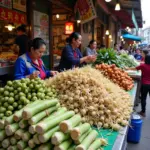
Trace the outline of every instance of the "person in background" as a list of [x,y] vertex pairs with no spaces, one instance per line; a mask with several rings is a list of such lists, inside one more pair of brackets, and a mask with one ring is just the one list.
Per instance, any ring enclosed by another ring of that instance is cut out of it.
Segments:
[[134,57],[136,60],[141,61],[142,60],[142,56],[140,51],[141,50],[137,49],[135,54]]
[[141,62],[145,63],[143,62],[145,62],[145,58],[148,53],[149,55],[149,51],[147,49],[143,49],[145,50],[142,50],[142,55],[141,53],[142,57]]
[[118,53],[121,54],[126,54],[128,53],[124,50],[123,46],[120,46],[120,49]]
[[29,42],[29,48],[27,52],[19,57],[16,61],[15,63],[15,67],[14,78],[16,79],[29,78],[31,79],[39,77],[42,79],[48,78],[48,77],[56,75],[58,73],[55,71],[50,71],[46,69],[44,65],[42,60],[41,59],[42,56],[46,50],[46,44],[43,39],[39,38],[36,38]]
[[62,54],[59,66],[59,71],[62,71],[75,68],[76,67],[80,67],[85,63],[87,63],[92,62],[96,60],[96,57],[94,56],[87,56],[83,57],[79,49],[80,44],[81,46],[82,37],[79,33],[75,32],[73,32],[70,36],[68,41],[69,43],[70,44],[66,45],[62,52]]
[[107,47],[103,44],[101,44],[100,47],[100,49],[103,49]]
[[116,42],[114,45],[114,49],[117,53],[118,51],[118,44]]
[[97,42],[95,40],[91,40],[89,43],[88,47],[85,49],[85,54],[84,55],[86,56],[95,55],[96,57],[97,53],[96,51],[97,47]]
[[20,25],[22,26],[17,27],[16,31],[17,29],[17,36],[15,40],[15,44],[14,46],[15,48],[13,49],[19,53],[19,57],[20,56],[25,53],[26,53],[26,51],[28,48],[28,44],[29,40],[27,35],[26,34],[26,26],[24,25]]
[[126,70],[141,70],[142,74],[141,81],[141,108],[142,110],[138,113],[142,116],[145,117],[146,115],[145,116],[146,108],[146,104],[147,94],[150,93],[150,54],[147,54],[145,58],[145,63],[143,64],[141,64],[135,68],[129,68]]

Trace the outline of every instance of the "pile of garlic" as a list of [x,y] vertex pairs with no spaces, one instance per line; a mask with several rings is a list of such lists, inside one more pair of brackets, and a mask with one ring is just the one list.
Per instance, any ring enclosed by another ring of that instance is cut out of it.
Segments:
[[59,97],[61,105],[66,107],[71,110],[73,110],[77,113],[80,113],[83,118],[84,123],[85,122],[89,122],[91,125],[95,125],[99,127],[110,128],[111,128],[115,130],[119,130],[121,126],[125,126],[128,124],[128,120],[132,111],[132,105],[131,98],[128,93],[123,90],[117,85],[114,84],[97,70],[92,68],[89,65],[88,67],[73,69],[75,70],[71,70],[60,73],[56,76],[47,80],[46,81],[47,86],[55,88],[59,95]]

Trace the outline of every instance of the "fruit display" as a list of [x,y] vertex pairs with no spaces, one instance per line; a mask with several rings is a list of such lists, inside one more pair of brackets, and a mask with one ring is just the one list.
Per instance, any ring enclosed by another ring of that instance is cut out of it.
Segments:
[[12,81],[8,81],[6,86],[4,88],[0,88],[0,119],[4,119],[6,117],[11,115],[16,111],[20,109],[24,106],[28,104],[32,101],[36,101],[38,99],[48,99],[56,97],[57,95],[54,89],[52,88],[46,88],[45,86],[45,82],[41,80],[40,79],[40,78],[29,80],[31,79],[26,78],[26,79]]
[[50,149],[59,150],[96,150],[103,146],[107,145],[107,140],[101,138],[97,138],[98,134],[96,130],[92,129],[89,123],[82,123],[82,119],[80,115],[77,114],[73,111],[68,111],[65,107],[61,107],[57,99],[53,99],[49,100],[39,100],[31,103],[27,105],[22,109],[13,114],[9,117],[5,118],[3,127],[0,125],[1,130],[0,131],[0,149],[15,150],[19,149],[20,150],[52,150]]
[[46,82],[47,87],[51,87],[53,85],[57,92],[62,106],[74,111],[82,116],[83,121],[86,122],[90,123],[91,125],[95,125],[98,127],[110,128],[114,130],[119,130],[122,126],[126,126],[128,123],[128,119],[130,118],[130,114],[132,111],[132,105],[131,98],[127,92],[126,92],[117,85],[112,82],[108,79],[99,71],[88,66],[89,67],[77,68],[64,72],[59,73],[58,75],[53,78],[48,79]]
[[104,64],[101,64],[94,66],[97,67],[95,68],[101,71],[102,73],[116,84],[117,84],[122,88],[125,90],[127,90],[127,91],[132,89],[134,85],[134,83],[132,79],[128,74],[128,73],[121,69],[115,66],[117,65],[114,64],[110,65]]

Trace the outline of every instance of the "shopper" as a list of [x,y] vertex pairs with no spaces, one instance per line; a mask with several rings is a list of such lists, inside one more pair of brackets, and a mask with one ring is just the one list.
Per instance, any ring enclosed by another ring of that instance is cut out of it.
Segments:
[[86,48],[84,54],[85,52],[84,56],[86,56],[95,55],[96,57],[97,53],[96,51],[97,47],[97,42],[95,40],[91,40],[89,43],[88,47]]
[[15,71],[14,75],[15,79],[30,78],[30,79],[34,78],[39,77],[42,79],[44,79],[48,77],[53,76],[58,72],[54,71],[48,71],[45,67],[41,59],[41,58],[44,53],[46,49],[46,44],[43,39],[39,38],[36,38],[32,40],[34,41],[30,41],[29,46],[28,52],[27,52],[19,57],[16,62],[15,65]]
[[145,117],[146,106],[146,102],[147,94],[150,93],[150,54],[147,54],[145,58],[145,63],[140,65],[141,66],[139,66],[135,68],[130,68],[127,70],[141,70],[142,74],[141,87],[141,107],[142,109],[140,113],[141,116]]
[[136,60],[141,61],[142,59],[142,57],[140,49],[137,49],[135,54],[134,57]]
[[26,34],[26,26],[24,25],[22,25],[18,27],[17,30],[17,36],[15,40],[15,48],[18,52],[19,56],[25,53],[26,53],[26,51],[28,48],[28,44],[29,40],[27,35]]
[[114,49],[117,53],[119,51],[118,48],[118,44],[116,42],[114,45]]
[[65,48],[63,49],[61,58],[59,66],[59,71],[63,71],[68,69],[72,69],[76,67],[80,67],[85,63],[87,63],[92,62],[96,60],[96,57],[94,56],[87,56],[83,57],[79,49],[80,44],[81,46],[82,37],[79,33],[75,32],[73,32],[70,36],[68,40],[69,44],[65,46]]

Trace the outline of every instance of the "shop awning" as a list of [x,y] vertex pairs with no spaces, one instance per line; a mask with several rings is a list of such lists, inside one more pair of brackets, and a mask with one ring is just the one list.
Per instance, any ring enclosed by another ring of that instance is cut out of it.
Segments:
[[124,34],[122,35],[124,39],[127,39],[135,41],[141,41],[143,39],[141,37],[130,34]]

